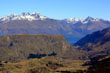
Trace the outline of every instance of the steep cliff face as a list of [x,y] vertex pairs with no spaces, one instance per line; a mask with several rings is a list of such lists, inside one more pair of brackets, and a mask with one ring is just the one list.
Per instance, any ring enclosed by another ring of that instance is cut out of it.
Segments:
[[80,53],[80,52],[73,47],[67,42],[63,36],[59,35],[46,35],[48,34],[42,35],[32,35],[24,34],[21,34],[17,35],[9,35],[0,37],[0,60],[11,61],[15,61],[23,59],[32,58],[37,58],[37,57],[39,58],[43,56],[52,56],[50,55],[64,58],[71,58],[78,59],[81,54]]

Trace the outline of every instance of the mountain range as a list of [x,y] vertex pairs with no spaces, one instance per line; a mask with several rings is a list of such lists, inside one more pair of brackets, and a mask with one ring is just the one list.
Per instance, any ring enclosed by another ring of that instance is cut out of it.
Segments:
[[53,19],[42,15],[39,13],[35,12],[31,14],[29,13],[24,13],[17,15],[13,14],[6,16],[0,16],[0,34],[1,36],[11,34],[19,34],[23,33],[32,34],[59,34],[64,35],[64,36],[70,43],[74,43],[75,42],[86,35],[95,31],[100,30],[106,28],[110,26],[110,21],[108,20],[101,19],[95,18],[90,17],[90,16],[85,19],[79,18],[80,19],[74,18],[69,18],[60,20],[58,19]]
[[[0,73],[14,73],[20,73],[18,72],[25,73],[45,73],[43,72],[52,73],[98,73],[102,73],[106,72],[109,73],[110,65],[109,67],[110,57],[110,21],[108,20],[101,19],[89,17],[85,18],[87,19],[78,18],[80,19],[74,18],[69,18],[60,20],[47,17],[35,12],[36,13],[29,14],[31,13],[23,13],[19,15],[12,14],[7,16],[1,16],[0,19]],[[71,45],[70,43],[74,43],[76,41],[77,41],[75,44]]]

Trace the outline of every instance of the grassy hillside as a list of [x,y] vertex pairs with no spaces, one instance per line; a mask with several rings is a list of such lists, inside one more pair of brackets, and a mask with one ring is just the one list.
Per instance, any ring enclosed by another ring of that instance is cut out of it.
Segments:
[[85,70],[87,70],[87,67],[80,66],[86,61],[77,60],[69,61],[61,61],[54,57],[44,57],[40,59],[35,59],[25,60],[20,62],[14,63],[10,63],[10,62],[6,64],[7,63],[2,63],[0,66],[0,73],[84,73]]
[[9,35],[0,37],[0,60],[3,61],[18,61],[23,59],[32,58],[40,56],[45,56],[54,54],[56,57],[67,58],[79,59],[80,55],[81,57],[82,55],[78,50],[73,47],[67,42],[63,36],[59,35],[46,35],[48,34],[42,35],[43,34],[37,35],[32,35],[24,34],[20,34],[18,35]]

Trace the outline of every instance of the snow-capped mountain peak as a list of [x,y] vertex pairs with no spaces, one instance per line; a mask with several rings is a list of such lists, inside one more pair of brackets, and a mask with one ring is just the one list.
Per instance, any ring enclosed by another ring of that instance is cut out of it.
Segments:
[[37,12],[34,12],[30,15],[34,16],[39,15],[41,15],[41,14]]
[[[103,20],[98,18],[93,18],[89,16],[88,17],[84,19],[82,18],[70,18],[64,19],[62,20],[68,23],[75,24],[75,23],[80,22],[83,24],[87,24],[89,22],[98,22]],[[105,20],[104,19],[104,21],[105,21]],[[107,20],[106,19],[106,21],[107,21]]]
[[31,14],[28,12],[23,12],[22,14],[23,16],[27,16]]
[[94,21],[95,19],[89,16],[84,20],[87,21]]
[[13,14],[6,16],[0,16],[0,22],[14,20],[27,20],[31,21],[36,20],[44,20],[48,18],[45,16],[43,16],[39,13],[35,12],[31,14],[27,12],[23,12],[22,14],[18,15]]
[[84,20],[81,18],[66,18],[68,19],[63,19],[68,23],[74,23],[80,21],[82,22]]

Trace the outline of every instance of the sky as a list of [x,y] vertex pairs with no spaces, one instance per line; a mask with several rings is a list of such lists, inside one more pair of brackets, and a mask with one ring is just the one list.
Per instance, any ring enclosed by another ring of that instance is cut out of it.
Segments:
[[30,13],[34,12],[38,12],[45,16],[56,19],[61,19],[73,17],[78,18],[85,18],[89,16],[96,18],[99,18],[110,19],[110,0],[0,0],[0,16],[5,16],[11,14],[21,14],[23,12],[30,12]]

